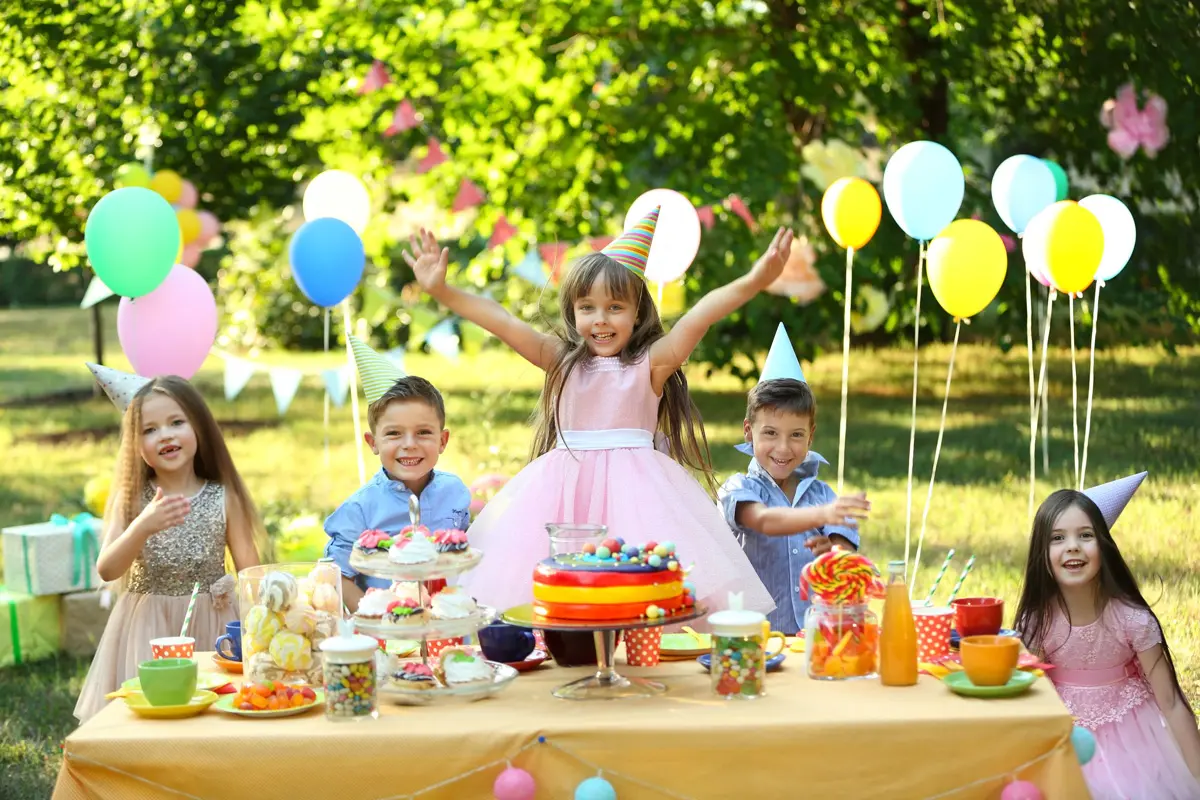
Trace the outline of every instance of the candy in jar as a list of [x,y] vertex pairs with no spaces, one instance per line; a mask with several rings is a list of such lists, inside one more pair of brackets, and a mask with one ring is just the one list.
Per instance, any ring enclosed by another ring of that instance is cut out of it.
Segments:
[[[752,699],[765,694],[766,648],[769,631],[765,616],[758,612],[735,607],[728,610],[716,612],[708,618],[712,639],[710,674],[712,688],[716,694],[727,699]],[[735,595],[731,605],[740,606]]]
[[809,677],[821,680],[835,680],[874,677],[876,673],[879,632],[877,617],[865,603],[851,604],[830,604],[814,601],[807,611],[805,620],[806,662]]
[[346,628],[339,636],[326,638],[321,644],[324,658],[325,717],[335,721],[354,720],[378,717],[376,653],[379,647],[378,640],[361,634],[350,634]]

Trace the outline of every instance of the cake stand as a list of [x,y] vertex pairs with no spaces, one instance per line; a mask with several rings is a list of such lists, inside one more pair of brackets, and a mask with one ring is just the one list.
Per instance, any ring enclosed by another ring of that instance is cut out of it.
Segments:
[[566,684],[555,689],[552,693],[555,697],[572,700],[606,700],[658,696],[667,690],[666,684],[642,678],[622,676],[615,671],[614,662],[617,632],[624,630],[636,630],[682,623],[704,616],[708,610],[701,606],[695,606],[690,610],[664,618],[631,620],[620,622],[578,622],[545,618],[535,614],[531,603],[506,610],[501,616],[502,621],[515,626],[558,632],[592,632],[595,638],[598,666],[595,674]]

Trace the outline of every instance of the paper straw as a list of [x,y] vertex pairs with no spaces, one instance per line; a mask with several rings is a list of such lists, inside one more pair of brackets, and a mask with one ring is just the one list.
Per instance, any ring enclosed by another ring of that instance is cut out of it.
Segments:
[[953,589],[947,603],[948,604],[953,602],[961,588],[965,579],[970,572],[975,562],[975,557],[973,554],[969,559],[963,571]]
[[181,630],[180,635],[182,637],[186,636],[187,632],[199,592],[201,584],[197,581],[194,586]]
[[956,551],[952,547],[948,552],[943,563],[932,584],[924,603],[925,606],[930,606],[937,588],[940,582],[947,570]]

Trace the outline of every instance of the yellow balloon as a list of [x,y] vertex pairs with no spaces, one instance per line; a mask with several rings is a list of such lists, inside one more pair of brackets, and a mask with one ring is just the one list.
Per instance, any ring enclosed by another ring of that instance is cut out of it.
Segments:
[[677,317],[686,309],[686,295],[682,279],[661,285],[662,297],[661,303],[658,302],[660,285],[652,281],[648,281],[648,287],[659,308],[659,315],[665,318]]
[[821,207],[824,224],[835,242],[841,247],[859,249],[869,242],[880,224],[882,207],[879,195],[875,187],[863,179],[855,177],[840,179],[831,184],[824,194]]
[[996,296],[1004,281],[1008,263],[1007,251],[999,234],[984,222],[971,219],[960,219],[950,224],[929,244],[927,252],[928,275],[931,288],[940,305],[952,316],[961,319],[973,316],[983,310]]
[[1072,294],[1081,292],[1091,284],[1104,254],[1103,226],[1092,212],[1075,202],[1069,200],[1055,203],[1037,214],[1030,222],[1023,237],[1022,248],[1027,262],[1040,265],[1053,286],[1060,291]]
[[127,163],[118,168],[115,175],[115,184],[118,188],[133,187],[140,187],[145,188],[149,187],[151,180],[150,173],[139,163]]
[[150,181],[149,188],[158,193],[169,203],[175,203],[181,198],[183,189],[182,179],[176,172],[169,170],[164,170],[154,174]]
[[195,241],[199,236],[201,232],[201,222],[197,212],[192,209],[177,209],[177,217],[181,231],[182,241],[185,245]]

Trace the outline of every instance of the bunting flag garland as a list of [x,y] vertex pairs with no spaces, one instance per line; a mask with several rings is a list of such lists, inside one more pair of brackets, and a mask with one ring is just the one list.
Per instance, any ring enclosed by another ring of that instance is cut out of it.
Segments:
[[418,162],[417,171],[420,174],[428,173],[438,166],[446,162],[448,158],[437,139],[431,136],[428,140],[428,153]]
[[225,399],[232,402],[244,389],[257,370],[256,366],[253,362],[237,358],[225,358],[224,383]]
[[715,224],[715,216],[711,206],[705,206],[697,209],[697,215],[705,229],[706,230],[711,230]]
[[486,198],[483,192],[472,182],[468,179],[464,178],[461,182],[459,188],[452,205],[452,210],[457,213],[482,204]]
[[390,82],[390,77],[384,64],[380,61],[376,59],[368,70],[367,74],[358,89],[358,95],[364,95],[373,92],[381,88]]
[[80,304],[80,309],[87,309],[110,297],[116,295],[110,288],[106,286],[100,278],[96,275],[91,281]]
[[420,118],[416,113],[411,103],[407,100],[403,100],[395,109],[391,123],[383,135],[389,138],[399,133],[418,127],[420,123]]
[[458,361],[460,341],[453,318],[448,318],[443,320],[427,333],[425,340],[430,350],[452,361]]
[[487,245],[488,249],[493,249],[502,245],[518,233],[518,229],[508,221],[507,217],[502,214],[495,224]]
[[[267,373],[279,414],[284,416],[290,407],[305,377],[318,377],[335,407],[341,408],[346,401],[351,383],[351,366],[345,365],[335,368],[324,368],[298,369],[293,367],[265,364],[248,358],[238,357],[219,351],[213,351],[224,363],[224,393],[226,401],[233,402],[242,393],[255,374]],[[404,371],[404,352],[402,348],[396,348],[382,355],[402,372]]]
[[279,414],[283,416],[290,406],[298,390],[304,375],[302,370],[291,368],[278,367],[270,369],[269,373],[272,390]]
[[326,369],[321,371],[321,376],[330,400],[335,407],[342,408],[347,398],[350,384],[350,369],[347,365],[336,369]]
[[511,269],[512,273],[522,278],[540,289],[545,287],[549,281],[549,277],[545,269],[544,264],[538,253],[537,248],[531,248],[527,253],[524,259]]

